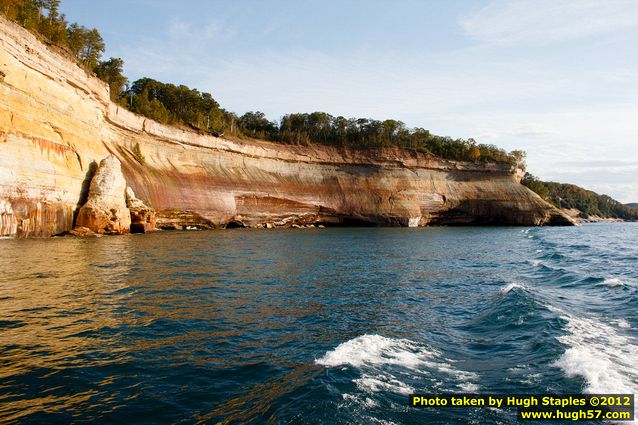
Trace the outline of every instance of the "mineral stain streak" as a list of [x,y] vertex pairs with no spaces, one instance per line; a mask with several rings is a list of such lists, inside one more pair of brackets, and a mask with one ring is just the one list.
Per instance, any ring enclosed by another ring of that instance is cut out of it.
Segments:
[[[474,163],[442,160],[427,154],[393,148],[361,151],[320,146],[301,147],[256,141],[238,141],[199,134],[189,130],[165,126],[132,113],[112,103],[105,83],[40,42],[29,32],[0,17],[0,65],[3,75],[0,84],[0,236],[24,237],[56,235],[73,229],[74,214],[83,204],[90,172],[82,164],[98,163],[111,155],[120,162],[125,182],[139,198],[155,210],[155,224],[149,216],[150,208],[134,210],[133,222],[134,232],[153,228],[284,227],[319,225],[355,225],[422,226],[434,224],[570,225],[572,220],[519,183],[521,174],[510,165]],[[123,233],[132,229],[117,211],[128,209],[128,205],[119,205],[107,233]],[[89,224],[99,218],[85,208],[77,213],[76,224]],[[144,165],[135,159],[132,148],[138,145],[145,158]],[[125,186],[121,195],[126,203]]]

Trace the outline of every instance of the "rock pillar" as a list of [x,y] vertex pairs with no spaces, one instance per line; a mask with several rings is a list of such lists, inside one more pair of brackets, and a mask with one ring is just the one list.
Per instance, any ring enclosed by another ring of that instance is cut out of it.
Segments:
[[122,234],[129,233],[131,226],[131,213],[127,206],[125,195],[126,187],[126,181],[122,173],[120,161],[112,155],[101,161],[98,169],[91,182],[88,199],[85,205],[80,209],[76,222],[76,227],[85,227],[98,234]]

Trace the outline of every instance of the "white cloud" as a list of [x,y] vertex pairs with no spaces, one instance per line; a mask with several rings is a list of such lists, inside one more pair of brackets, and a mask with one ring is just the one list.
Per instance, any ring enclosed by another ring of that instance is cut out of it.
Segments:
[[635,0],[494,0],[461,20],[461,26],[469,37],[478,41],[491,44],[538,43],[543,44],[574,40],[585,37],[596,36],[638,26],[638,10]]

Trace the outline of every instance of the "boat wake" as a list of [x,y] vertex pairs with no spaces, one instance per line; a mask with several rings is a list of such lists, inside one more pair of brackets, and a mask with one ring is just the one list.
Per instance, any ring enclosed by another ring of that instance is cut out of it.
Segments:
[[628,322],[622,319],[614,322],[617,326],[612,326],[594,318],[576,317],[561,310],[555,309],[561,318],[567,322],[565,329],[568,333],[556,339],[568,348],[553,365],[562,369],[569,378],[580,377],[584,379],[586,383],[584,391],[588,393],[627,394],[633,394],[638,393],[638,347],[634,339],[620,333],[616,328],[625,329],[629,328]]
[[431,380],[436,375],[436,381],[431,383],[433,387],[445,387],[452,381],[459,390],[468,391],[474,391],[478,389],[478,374],[461,370],[454,367],[454,361],[445,358],[436,350],[406,339],[397,339],[376,335],[362,335],[343,343],[316,360],[317,364],[330,368],[351,367],[357,370],[358,376],[352,380],[360,391],[370,394],[380,392],[389,392],[406,395],[415,392],[415,388],[405,380],[413,381],[420,385]]

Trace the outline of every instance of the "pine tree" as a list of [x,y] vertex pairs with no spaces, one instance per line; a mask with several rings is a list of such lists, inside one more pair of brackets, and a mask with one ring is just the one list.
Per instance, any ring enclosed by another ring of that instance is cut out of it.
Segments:
[[98,77],[109,84],[111,99],[115,101],[120,97],[128,81],[127,79],[123,74],[123,67],[124,63],[122,59],[118,58],[111,58],[107,61],[100,62],[96,67],[94,71]]

